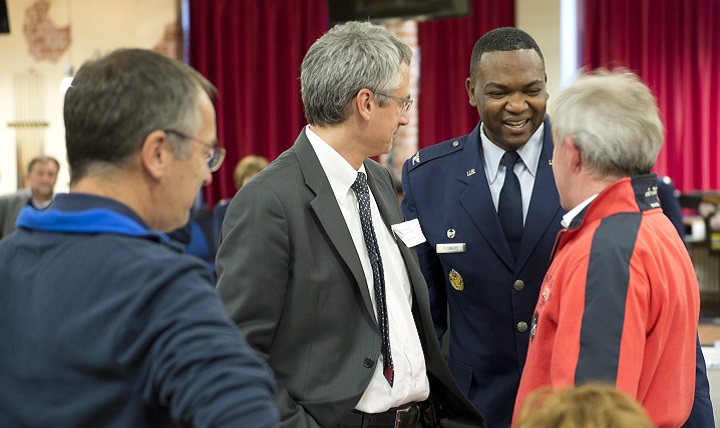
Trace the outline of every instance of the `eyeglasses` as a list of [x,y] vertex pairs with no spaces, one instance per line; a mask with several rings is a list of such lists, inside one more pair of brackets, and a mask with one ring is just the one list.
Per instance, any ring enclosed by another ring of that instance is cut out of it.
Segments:
[[169,134],[174,134],[180,137],[202,145],[211,150],[206,155],[207,165],[211,172],[217,171],[220,167],[226,154],[226,150],[216,144],[212,144],[205,142],[179,131],[172,129],[164,129],[163,131]]
[[414,101],[414,100],[397,96],[377,91],[375,91],[375,95],[376,94],[384,96],[400,101],[402,104],[402,109],[401,114],[405,114],[412,105]]

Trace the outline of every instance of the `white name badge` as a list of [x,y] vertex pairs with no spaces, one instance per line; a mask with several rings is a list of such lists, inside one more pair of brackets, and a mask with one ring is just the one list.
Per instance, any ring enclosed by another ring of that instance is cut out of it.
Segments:
[[466,243],[449,243],[445,244],[436,244],[436,253],[440,254],[453,253],[462,253],[466,252]]
[[426,238],[422,231],[418,219],[415,219],[390,226],[394,234],[403,241],[408,248],[411,248],[421,243],[426,242]]

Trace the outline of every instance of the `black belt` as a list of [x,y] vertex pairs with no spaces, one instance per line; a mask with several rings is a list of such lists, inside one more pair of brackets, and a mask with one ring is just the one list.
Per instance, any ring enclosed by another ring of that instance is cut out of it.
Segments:
[[421,417],[425,406],[425,402],[421,403],[414,403],[390,409],[382,413],[366,413],[356,410],[354,410],[346,416],[340,422],[339,427],[346,428],[354,427],[371,428],[377,427],[412,428],[420,426]]

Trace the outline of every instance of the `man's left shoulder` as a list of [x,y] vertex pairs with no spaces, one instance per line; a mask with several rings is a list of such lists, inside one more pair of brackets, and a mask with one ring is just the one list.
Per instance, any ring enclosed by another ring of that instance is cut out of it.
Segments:
[[18,192],[2,195],[0,195],[0,203],[12,203],[14,202],[22,199],[29,200],[30,195],[25,191],[18,191]]
[[421,149],[417,152],[406,161],[404,169],[408,176],[421,174],[425,171],[429,171],[434,168],[428,168],[429,165],[438,166],[447,162],[454,162],[458,157],[462,157],[465,150],[468,144],[468,135],[455,138]]

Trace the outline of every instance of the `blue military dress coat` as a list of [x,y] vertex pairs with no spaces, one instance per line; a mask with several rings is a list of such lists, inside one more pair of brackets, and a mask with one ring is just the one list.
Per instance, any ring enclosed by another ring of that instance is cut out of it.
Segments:
[[417,218],[428,241],[416,247],[422,270],[429,287],[433,319],[439,339],[446,332],[449,312],[449,365],[456,380],[465,394],[484,415],[489,427],[506,427],[510,425],[514,402],[528,347],[529,327],[543,277],[548,267],[551,250],[565,212],[560,206],[551,165],[553,147],[549,120],[546,118],[542,148],[517,260],[513,256],[502,229],[491,195],[483,164],[480,140],[480,124],[468,135],[440,143],[422,150],[406,161],[403,167],[403,212],[408,219]]

